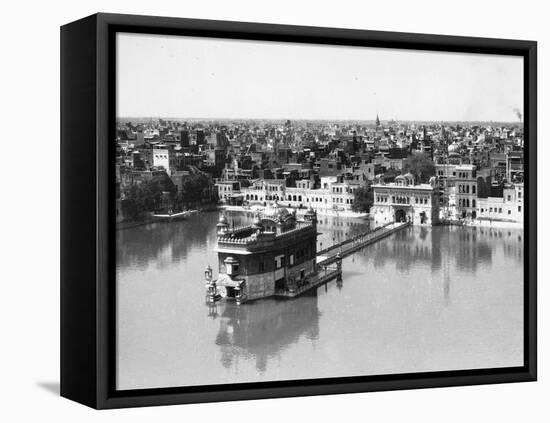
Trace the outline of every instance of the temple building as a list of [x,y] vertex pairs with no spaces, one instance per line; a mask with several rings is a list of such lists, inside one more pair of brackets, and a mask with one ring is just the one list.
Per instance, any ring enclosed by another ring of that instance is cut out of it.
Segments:
[[306,212],[302,220],[298,220],[295,213],[291,213],[275,201],[261,214],[257,214],[252,225],[231,227],[226,217],[222,215],[217,226],[217,246],[219,273],[217,280],[212,280],[212,270],[208,268],[205,273],[207,285],[207,300],[214,301],[221,297],[241,303],[245,301],[268,297],[280,292],[291,292],[308,283],[310,277],[315,277],[317,226],[317,215],[311,208]]
[[429,184],[416,184],[414,176],[410,173],[397,176],[394,183],[384,183],[383,178],[377,178],[376,182],[373,186],[374,196],[374,203],[371,209],[370,213],[374,220],[376,226],[380,226],[394,222],[409,222],[416,225],[435,225],[439,223],[439,189],[436,177],[431,177]]

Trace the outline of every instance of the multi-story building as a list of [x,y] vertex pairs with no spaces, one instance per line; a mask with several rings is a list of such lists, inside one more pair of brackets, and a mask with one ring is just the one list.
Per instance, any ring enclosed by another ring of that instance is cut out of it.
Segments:
[[413,174],[408,174],[396,176],[394,183],[384,183],[382,178],[378,178],[377,183],[372,186],[374,193],[374,204],[371,209],[370,214],[374,219],[376,226],[380,226],[393,222],[409,222],[413,224],[428,225],[434,225],[439,223],[439,189],[436,177],[432,177],[429,184],[416,184]]
[[204,145],[205,143],[205,134],[204,130],[200,129],[197,129],[196,132],[196,144],[199,145]]
[[170,147],[165,144],[157,144],[153,146],[153,166],[163,168],[169,175],[171,171],[176,169],[177,165],[176,155],[174,150]]
[[456,188],[456,217],[461,218],[476,218],[477,210],[477,184],[476,167],[473,165],[460,165],[456,167],[456,176],[455,180]]
[[517,180],[523,180],[524,170],[524,156],[523,151],[513,151],[506,154],[506,177],[507,181],[511,183]]
[[503,195],[498,197],[478,198],[478,204],[477,217],[481,220],[487,220],[506,221],[518,223],[523,223],[524,209],[524,183],[508,184],[503,189]]
[[217,280],[209,283],[209,289],[215,288],[216,294],[239,303],[246,301],[272,296],[279,292],[292,291],[307,283],[308,279],[316,274],[316,261],[317,220],[314,211],[310,209],[302,220],[297,220],[295,213],[291,213],[285,208],[274,202],[255,218],[253,224],[241,227],[231,227],[225,216],[221,216],[218,226],[217,246],[219,273]]
[[190,140],[189,131],[187,130],[181,130],[180,133],[180,143],[181,147],[189,147],[190,145]]
[[325,214],[329,214],[341,212],[351,212],[356,192],[364,183],[352,180],[347,180],[340,176],[329,176],[320,178],[320,188],[315,188],[314,183],[312,179],[295,180],[296,187],[287,187],[285,179],[263,180],[257,180],[250,187],[242,189],[242,193],[245,201],[251,204],[257,203],[265,205],[267,201],[277,200],[281,203],[289,207],[298,208],[311,208],[318,213]]
[[223,203],[232,203],[238,199],[242,199],[243,195],[241,192],[240,182],[236,180],[221,180],[216,182],[215,186],[217,187],[219,200]]
[[435,174],[437,177],[438,184],[440,191],[439,200],[440,204],[441,218],[445,219],[450,217],[456,215],[456,171],[457,165],[444,163],[435,164]]
[[226,152],[225,148],[219,147],[214,148],[206,150],[206,162],[207,166],[213,167],[220,170],[225,166]]

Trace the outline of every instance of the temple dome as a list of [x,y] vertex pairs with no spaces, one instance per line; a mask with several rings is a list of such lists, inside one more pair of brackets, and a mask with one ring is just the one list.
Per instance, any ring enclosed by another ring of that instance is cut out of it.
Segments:
[[265,208],[263,213],[263,217],[276,220],[284,220],[292,214],[284,207],[278,204],[276,200],[272,204]]
[[222,214],[219,219],[218,225],[228,225],[228,221],[226,215],[224,214]]
[[415,176],[411,173],[409,172],[405,174],[404,177],[407,181],[409,185],[414,185],[415,180]]

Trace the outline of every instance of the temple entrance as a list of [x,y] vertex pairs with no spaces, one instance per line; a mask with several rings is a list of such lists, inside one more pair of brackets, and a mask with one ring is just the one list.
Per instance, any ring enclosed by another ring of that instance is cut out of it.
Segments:
[[420,223],[422,224],[426,223],[426,214],[424,211],[420,213]]
[[402,222],[406,222],[406,214],[404,210],[403,209],[399,209],[395,211],[395,222],[401,223]]

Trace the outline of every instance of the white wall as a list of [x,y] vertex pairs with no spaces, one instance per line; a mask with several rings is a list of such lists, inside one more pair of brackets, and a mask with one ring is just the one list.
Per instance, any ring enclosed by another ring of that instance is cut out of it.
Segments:
[[[532,383],[332,396],[126,410],[97,413],[56,396],[51,392],[58,384],[59,238],[59,26],[97,11],[324,26],[539,40],[539,128],[543,129],[549,115],[550,36],[547,11],[542,1],[493,1],[465,0],[450,2],[415,0],[361,2],[339,1],[300,2],[296,0],[260,1],[149,1],[140,0],[28,1],[21,0],[2,3],[2,86],[1,95],[3,142],[18,142],[29,148],[24,169],[16,168],[17,163],[4,159],[1,209],[3,228],[1,234],[2,262],[1,329],[2,339],[0,385],[2,404],[0,412],[3,421],[89,421],[98,419],[106,421],[185,421],[214,420],[230,422],[297,420],[316,421],[420,421],[424,422],[505,421],[543,421],[543,415],[548,419],[549,369],[547,362],[550,316],[547,283],[550,273],[540,266],[539,273],[540,382]],[[539,130],[539,157],[549,157],[549,144],[543,131]],[[548,189],[541,186],[539,209],[549,210]],[[539,223],[539,239],[549,238],[549,225],[541,219]],[[549,246],[539,243],[539,257],[548,256]]]

